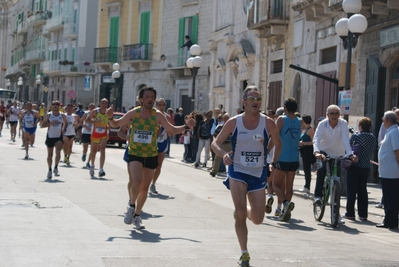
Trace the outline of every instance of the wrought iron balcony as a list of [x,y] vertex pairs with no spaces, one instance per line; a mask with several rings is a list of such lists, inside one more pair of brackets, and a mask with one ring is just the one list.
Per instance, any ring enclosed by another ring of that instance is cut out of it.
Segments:
[[286,26],[289,22],[289,1],[283,0],[260,0],[258,1],[253,1],[253,5],[248,11],[248,28],[253,29],[262,29],[269,28],[275,26]]
[[122,52],[122,48],[120,47],[103,47],[99,48],[94,48],[94,58],[93,62],[94,64],[99,63],[107,63],[105,64],[120,62]]
[[123,61],[143,61],[152,60],[152,49],[153,45],[151,44],[132,44],[130,45],[124,45],[123,48]]

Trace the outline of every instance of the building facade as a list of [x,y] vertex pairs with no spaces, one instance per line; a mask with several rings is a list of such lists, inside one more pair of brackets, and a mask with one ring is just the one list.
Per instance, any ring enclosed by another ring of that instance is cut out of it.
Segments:
[[[167,0],[156,1],[150,0],[142,0],[109,1],[99,1],[99,9],[97,46],[94,50],[94,60],[97,70],[95,79],[99,93],[97,99],[104,97],[111,99],[116,108],[126,108],[134,106],[141,86],[145,84],[155,87],[158,92],[158,96],[165,99],[168,107],[176,108],[183,107],[186,114],[193,108],[191,104],[193,84],[191,74],[185,63],[189,55],[186,48],[182,48],[186,35],[190,36],[192,42],[202,47],[202,57],[205,63],[200,69],[196,78],[196,94],[194,108],[203,111],[208,109],[209,78],[208,61],[209,56],[207,35],[211,22],[210,9],[206,3],[211,1],[204,1],[182,0],[177,1]],[[120,66],[121,77],[117,79],[112,79],[113,64],[117,62]]]

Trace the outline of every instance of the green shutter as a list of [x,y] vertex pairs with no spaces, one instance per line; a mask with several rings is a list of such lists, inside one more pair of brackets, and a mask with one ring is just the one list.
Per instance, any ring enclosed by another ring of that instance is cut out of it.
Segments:
[[67,60],[67,48],[64,48],[64,60]]
[[178,66],[183,66],[184,57],[183,55],[184,51],[181,47],[184,43],[184,38],[185,18],[180,18],[179,21],[179,26],[178,43],[178,63],[177,61]]
[[111,17],[110,20],[110,24],[109,43],[109,62],[118,62],[118,54],[119,34],[119,16],[115,16],[117,17]]
[[147,12],[143,12],[141,13],[140,30],[140,44],[147,44],[149,43],[150,25],[150,13],[149,11]]
[[36,65],[34,64],[32,65],[31,66],[31,78],[34,78],[36,75]]
[[194,44],[198,44],[198,16],[194,16],[193,15],[192,20],[191,39],[193,43]]
[[75,57],[75,48],[72,48],[72,61],[74,61]]

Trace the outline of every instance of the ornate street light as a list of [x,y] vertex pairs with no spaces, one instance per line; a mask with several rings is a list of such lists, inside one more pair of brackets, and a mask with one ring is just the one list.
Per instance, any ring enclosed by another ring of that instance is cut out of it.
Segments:
[[9,88],[11,84],[9,79],[6,79],[6,86],[9,91]]
[[201,53],[201,47],[195,44],[190,47],[190,53],[193,57],[188,58],[186,62],[187,67],[191,69],[191,73],[193,78],[192,85],[192,89],[191,98],[192,96],[191,110],[192,112],[195,108],[195,100],[196,96],[195,85],[195,79],[198,72],[198,69],[202,66],[203,62],[203,59],[199,56]]
[[110,99],[111,97],[113,98],[109,100],[113,100],[112,101],[115,108],[116,102],[115,104],[116,99],[117,87],[117,79],[120,78],[121,74],[119,70],[120,69],[120,65],[118,63],[114,63],[113,66],[113,70],[114,70],[112,74],[112,78],[114,79],[115,84],[114,90],[115,90],[113,94],[110,95]]
[[19,76],[17,84],[19,87],[19,97],[21,101],[22,98],[22,93],[23,87],[22,89],[23,85],[23,79],[24,78],[20,77]]
[[41,76],[39,75],[36,76],[36,80],[35,82],[37,86],[36,88],[35,97],[35,101],[39,102],[39,92],[41,81]]
[[351,65],[352,49],[356,47],[359,36],[366,30],[368,25],[367,20],[364,16],[360,14],[355,14],[361,11],[362,5],[362,0],[344,0],[342,4],[344,10],[347,14],[347,18],[343,18],[337,21],[335,28],[336,31],[343,41],[343,45],[344,49],[348,51],[347,54],[346,75],[345,80],[345,90],[350,90],[350,75]]

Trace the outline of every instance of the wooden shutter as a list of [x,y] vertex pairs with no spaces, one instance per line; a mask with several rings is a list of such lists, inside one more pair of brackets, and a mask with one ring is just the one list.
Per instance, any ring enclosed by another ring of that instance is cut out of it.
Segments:
[[118,62],[118,54],[119,34],[119,16],[115,16],[110,18],[110,24],[109,43],[109,57],[108,61],[111,62]]
[[150,11],[146,12],[142,12],[141,14],[140,31],[140,44],[147,44],[149,43],[150,25]]
[[191,36],[191,40],[193,43],[194,44],[198,44],[198,16],[193,16],[192,19],[192,23]]
[[178,66],[183,66],[184,64],[183,59],[184,61],[183,52],[184,52],[182,48],[180,48],[184,43],[184,34],[185,18],[180,18],[179,21],[179,25],[178,42]]
[[[326,110],[329,105],[333,104],[337,104],[337,99],[336,84],[330,82],[320,78],[317,78],[316,83],[316,97],[315,108],[315,112],[314,123],[316,128],[320,117],[326,117]],[[332,71],[330,72],[322,73],[322,75],[327,76],[331,78],[336,78],[336,71]]]
[[270,82],[269,85],[269,89],[267,109],[273,110],[275,111],[281,106],[282,88],[282,81],[277,81],[273,82]]

